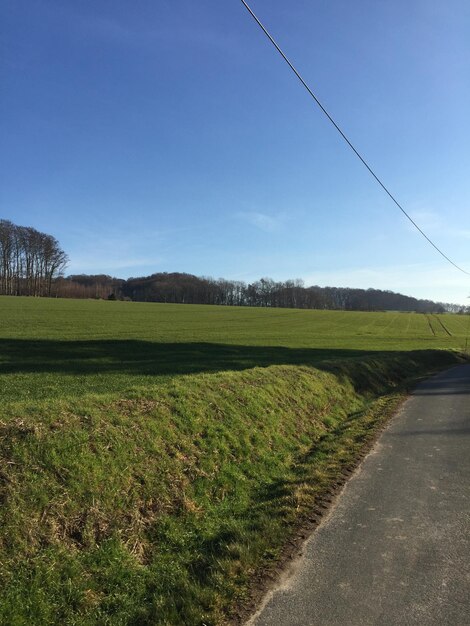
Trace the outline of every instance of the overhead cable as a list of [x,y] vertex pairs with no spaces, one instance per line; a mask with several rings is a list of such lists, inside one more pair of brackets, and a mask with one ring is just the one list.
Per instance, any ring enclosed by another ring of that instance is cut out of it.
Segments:
[[294,73],[316,103],[344,140],[370,173],[376,181],[406,217],[435,250],[455,268],[466,275],[470,275],[470,273],[458,265],[447,256],[426,234],[406,211],[377,175],[371,167],[355,147],[312,90],[269,32],[247,3],[245,0],[240,0],[246,9]]

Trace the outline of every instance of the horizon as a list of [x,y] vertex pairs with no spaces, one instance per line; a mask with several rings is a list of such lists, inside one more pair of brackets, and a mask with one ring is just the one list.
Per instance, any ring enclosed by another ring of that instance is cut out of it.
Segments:
[[[342,142],[250,20],[240,2],[216,5],[210,2],[155,5],[145,0],[136,12],[124,2],[77,6],[70,2],[20,0],[2,7],[5,53],[0,67],[5,90],[1,123],[4,138],[1,154],[4,183],[0,197],[1,215],[7,219],[54,235],[71,259],[67,272],[136,276],[191,267],[191,274],[218,276],[249,282],[267,275],[280,282],[294,276],[311,285],[388,290],[418,298],[469,306],[470,280],[445,263],[404,218]],[[364,0],[352,6],[344,0],[330,6],[317,6],[302,0],[288,6],[278,1],[254,0],[252,7],[342,127],[424,231],[457,263],[470,272],[470,184],[468,180],[470,125],[467,112],[470,106],[470,6],[462,0],[419,2],[410,6],[402,0],[387,6]]]

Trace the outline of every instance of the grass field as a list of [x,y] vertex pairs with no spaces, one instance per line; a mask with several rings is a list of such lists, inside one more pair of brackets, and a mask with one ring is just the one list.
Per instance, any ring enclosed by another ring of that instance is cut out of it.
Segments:
[[274,562],[295,527],[356,457],[384,418],[399,403],[405,385],[415,377],[455,363],[465,341],[468,318],[395,313],[359,313],[231,308],[90,301],[0,298],[0,623],[9,625],[100,624],[223,625],[235,606],[244,601],[252,576]]
[[261,366],[288,364],[314,365],[326,359],[360,357],[379,352],[437,349],[463,349],[469,320],[467,316],[316,311],[158,304],[73,300],[54,300],[2,297],[0,301],[0,378],[3,400],[44,399],[96,393],[123,392],[130,388],[153,386],[177,374],[238,370]]

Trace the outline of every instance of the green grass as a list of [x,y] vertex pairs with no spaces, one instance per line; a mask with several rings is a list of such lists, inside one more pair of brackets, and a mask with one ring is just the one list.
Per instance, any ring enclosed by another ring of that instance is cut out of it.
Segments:
[[326,359],[361,358],[372,353],[429,349],[463,349],[468,323],[468,317],[447,315],[438,317],[453,336],[447,335],[436,316],[417,314],[314,311],[185,305],[175,305],[75,300],[61,300],[1,297],[0,302],[0,381],[3,401],[66,397],[94,393],[120,393],[129,389],[153,387],[175,375],[245,369],[260,366],[289,364],[314,365]]
[[0,623],[5,624],[114,624],[209,625],[224,624],[232,608],[245,599],[252,575],[273,563],[299,521],[354,459],[386,415],[399,401],[404,385],[415,376],[456,363],[452,352],[464,344],[466,318],[441,316],[450,336],[436,318],[419,315],[248,309],[107,302],[0,298],[0,392]]

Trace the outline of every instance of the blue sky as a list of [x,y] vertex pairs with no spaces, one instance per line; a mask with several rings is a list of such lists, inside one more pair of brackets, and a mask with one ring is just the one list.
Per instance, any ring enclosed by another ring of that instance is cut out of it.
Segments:
[[[384,288],[433,299],[469,303],[470,279],[446,264],[404,218],[338,136],[255,26],[239,0],[136,0],[3,0],[1,11],[1,164],[0,216],[54,234],[70,257],[69,273],[107,273],[125,278],[160,271],[177,271],[247,280],[269,275],[275,279],[302,277],[309,284]],[[445,252],[470,272],[470,3],[466,0],[394,0],[337,0],[252,0],[252,5],[328,109],[408,211]]]

